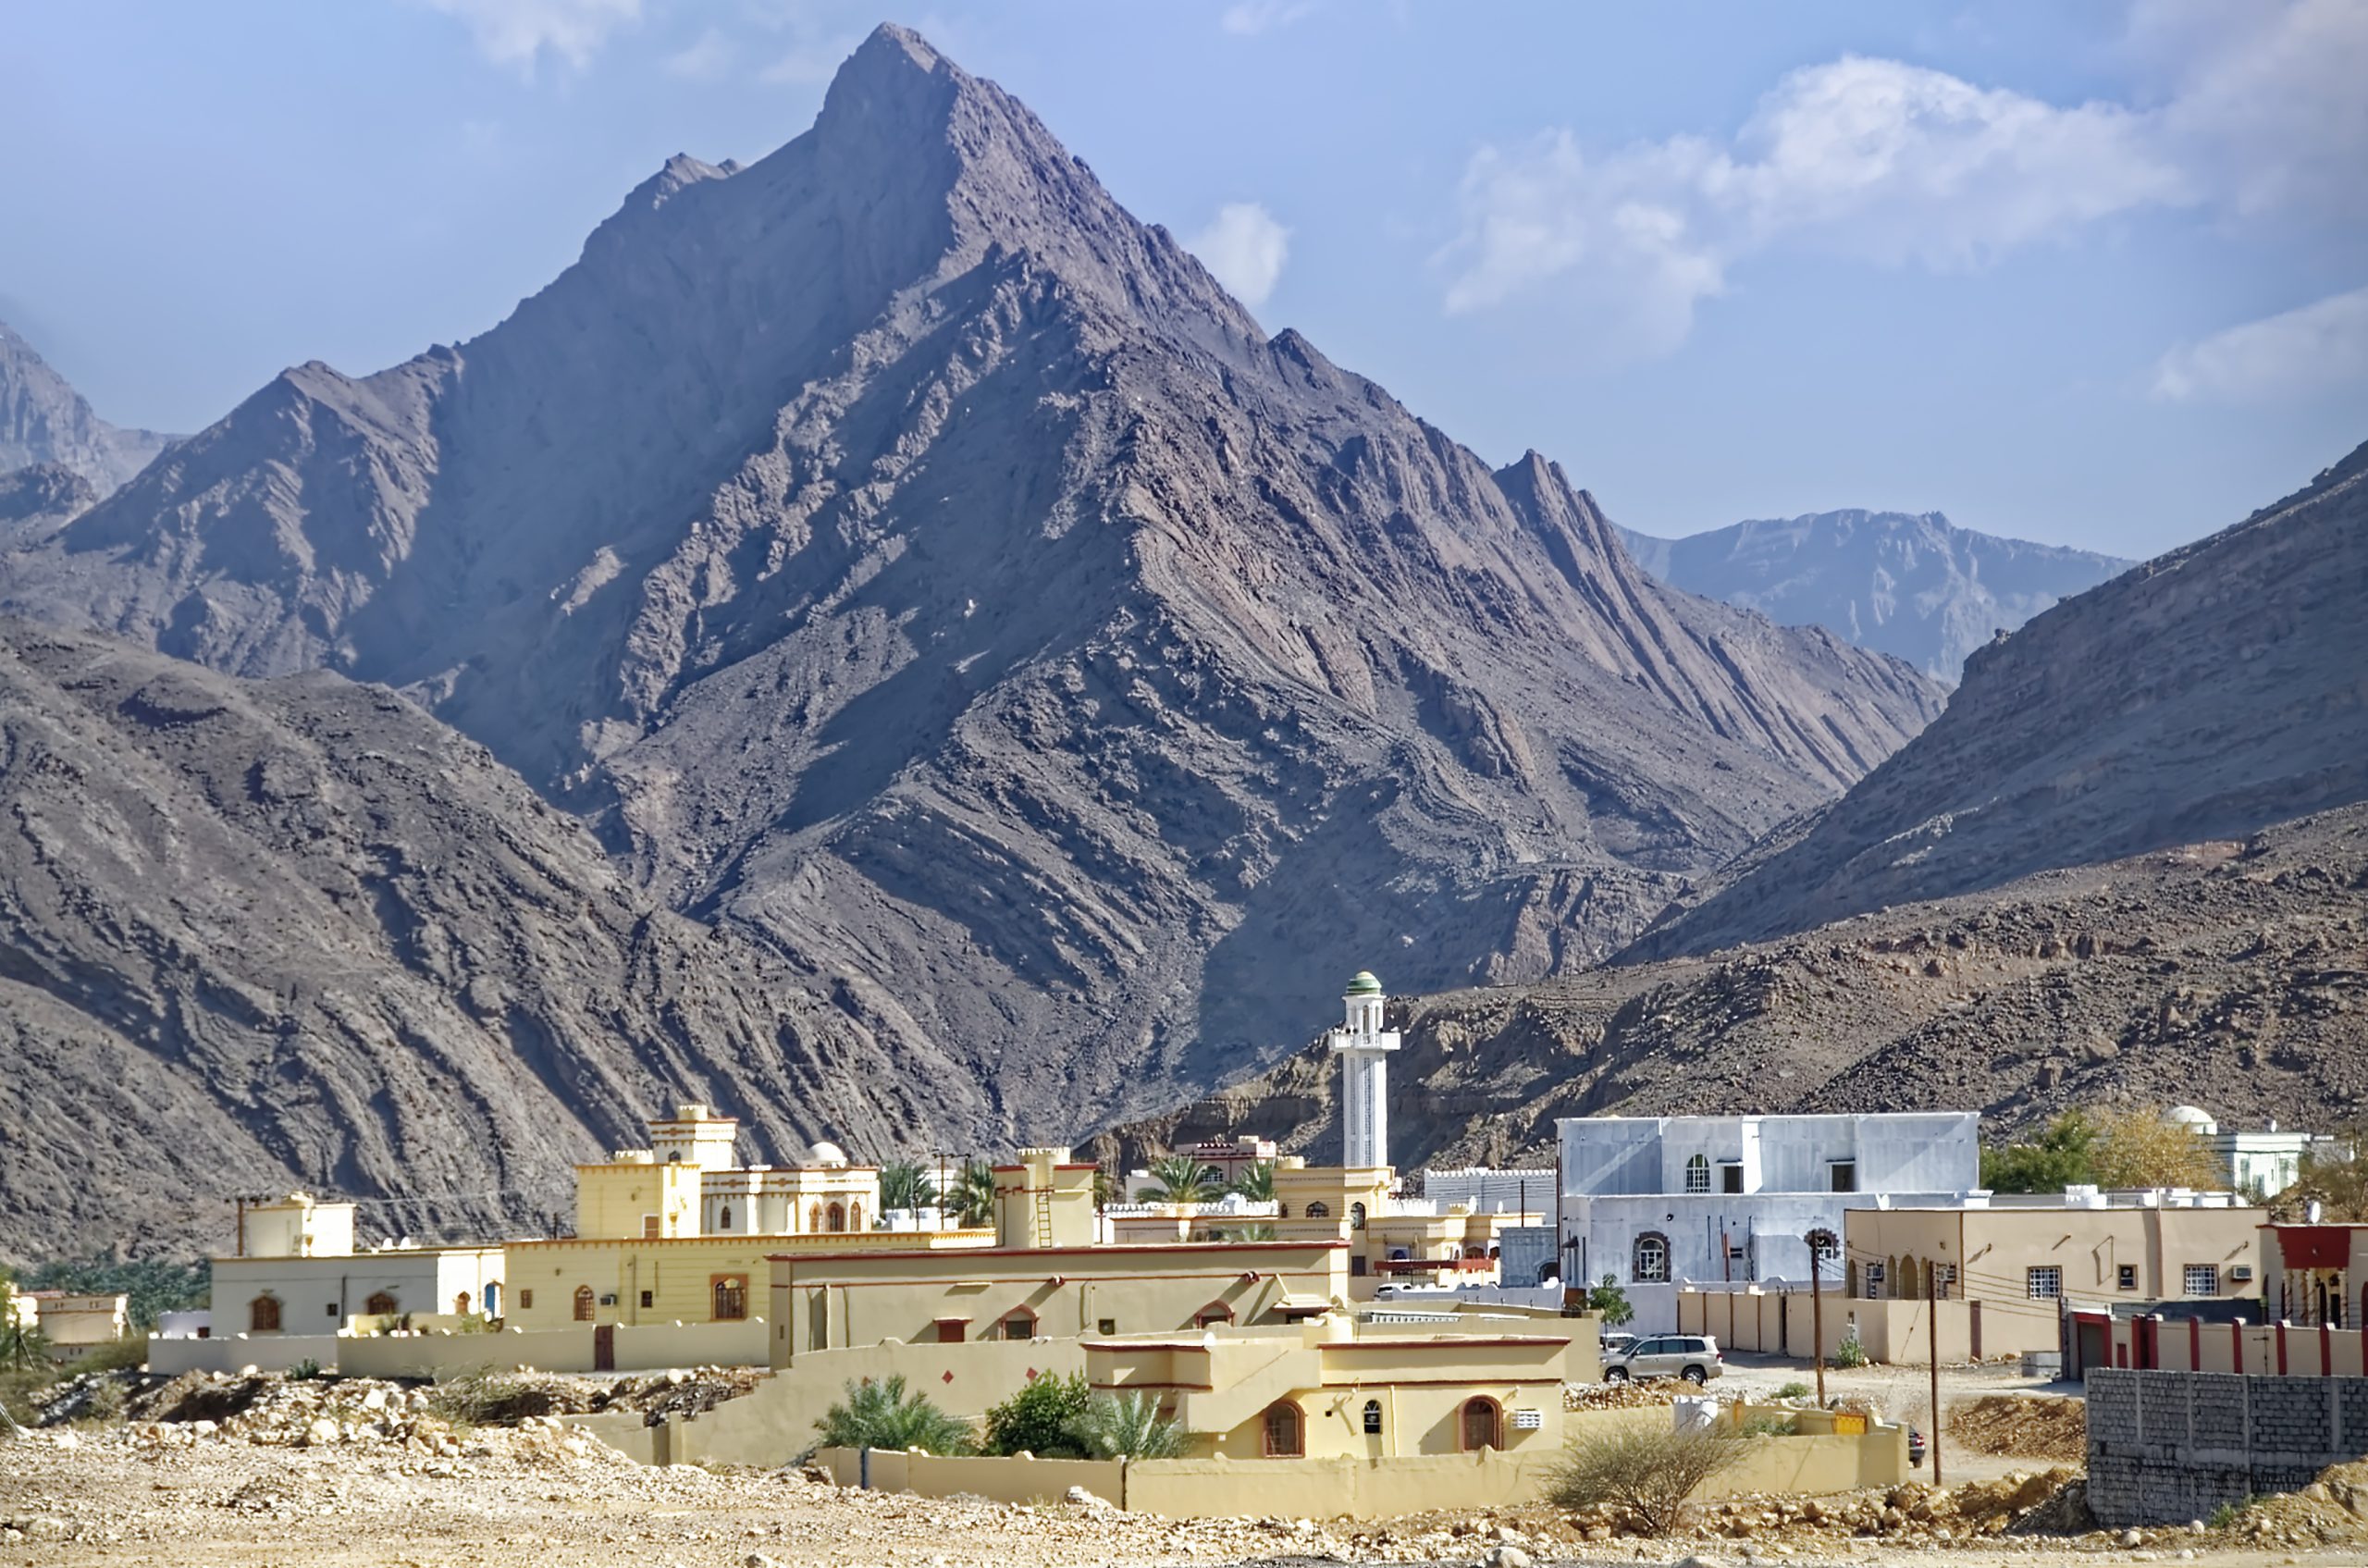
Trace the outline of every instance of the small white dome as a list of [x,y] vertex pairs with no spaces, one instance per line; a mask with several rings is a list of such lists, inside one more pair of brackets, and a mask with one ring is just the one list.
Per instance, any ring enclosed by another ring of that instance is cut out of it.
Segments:
[[845,1167],[851,1163],[844,1150],[830,1141],[820,1141],[814,1143],[808,1152],[807,1164],[814,1167]]
[[2164,1113],[2162,1119],[2165,1124],[2190,1127],[2203,1135],[2216,1132],[2216,1121],[2207,1113],[2195,1105],[2182,1105],[2172,1107]]

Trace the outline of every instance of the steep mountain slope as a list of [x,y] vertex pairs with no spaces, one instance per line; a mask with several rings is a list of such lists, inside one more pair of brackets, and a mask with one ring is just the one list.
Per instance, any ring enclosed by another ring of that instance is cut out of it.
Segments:
[[[2368,1111],[2368,807],[2352,806],[2272,828],[2245,840],[2202,843],[2109,864],[2042,872],[1992,890],[1890,909],[1763,945],[1599,970],[1531,986],[1449,994],[1395,1005],[1406,1042],[1391,1066],[1393,1153],[1399,1165],[1550,1162],[1555,1118],[1575,1115],[1979,1109],[1999,1137],[2075,1106],[2191,1102],[2210,1107],[2226,1125],[2330,1127]],[[1139,1164],[1145,1151],[1254,1130],[1321,1157],[1338,1158],[1338,1068],[1317,1045],[1215,1095],[1107,1135],[1102,1155]]]
[[2368,446],[2362,446],[2305,489],[2217,535],[2159,558],[2055,608],[1973,656],[1945,714],[1787,845],[1636,944],[1632,957],[1697,952],[1819,926],[1851,914],[1990,887],[2041,869],[2095,863],[2168,845],[2242,836],[2275,822],[2368,796]]
[[1673,540],[1622,531],[1632,556],[1658,579],[1687,591],[1763,612],[1784,625],[1825,625],[1862,647],[1893,654],[1945,685],[1957,681],[1966,657],[2002,630],[2012,631],[2056,603],[2127,570],[2133,562],[2092,552],[1996,537],[1954,526],[1941,512],[1916,514],[1844,510],[1777,520],[1748,521]]
[[99,500],[98,489],[85,475],[60,463],[40,463],[0,474],[0,550],[24,548],[44,542]]
[[1894,661],[1672,592],[1638,572],[1587,499],[1535,455],[1499,475],[1290,331],[1270,339],[1164,230],[1137,224],[1019,104],[897,29],[882,29],[845,64],[812,130],[748,168],[675,158],[592,235],[579,262],[485,337],[358,381],[314,364],[290,372],[53,538],[0,561],[0,605],[119,633],[223,670],[259,676],[322,666],[404,687],[598,827],[640,881],[675,907],[746,925],[814,970],[891,985],[907,1010],[893,1031],[944,1043],[996,1096],[982,1136],[1054,1135],[1272,1055],[1342,966],[1385,951],[1422,984],[1534,976],[1597,958],[1632,936],[1680,884],[1869,769],[1937,711],[1937,688]]
[[98,417],[87,401],[16,332],[0,322],[0,476],[18,467],[56,463],[84,476],[102,493],[114,489],[131,477],[174,438],[153,431],[117,427]]
[[322,673],[250,684],[109,641],[0,620],[0,1053],[11,1069],[0,1078],[0,1257],[129,1245],[177,1252],[221,1245],[232,1195],[302,1183],[376,1201],[364,1212],[373,1232],[511,1227],[569,1212],[569,1163],[639,1139],[639,1118],[688,1097],[732,1106],[750,1123],[749,1156],[786,1155],[820,1135],[883,1154],[920,1128],[980,1116],[976,1085],[921,1041],[900,1041],[894,1059],[849,1014],[771,955],[660,909],[622,883],[590,836],[471,743],[391,693]]

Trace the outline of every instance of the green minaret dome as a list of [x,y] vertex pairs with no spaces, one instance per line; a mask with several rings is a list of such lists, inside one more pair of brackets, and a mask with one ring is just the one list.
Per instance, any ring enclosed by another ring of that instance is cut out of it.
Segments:
[[1345,994],[1350,996],[1365,995],[1378,995],[1382,994],[1381,982],[1371,971],[1360,970],[1349,982]]

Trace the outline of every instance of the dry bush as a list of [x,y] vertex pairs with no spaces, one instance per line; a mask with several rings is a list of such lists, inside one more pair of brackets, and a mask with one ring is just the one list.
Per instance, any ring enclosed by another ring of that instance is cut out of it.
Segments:
[[1574,1510],[1607,1504],[1625,1512],[1641,1530],[1655,1536],[1667,1535],[1681,1524],[1686,1502],[1702,1485],[1740,1458],[1744,1441],[1729,1431],[1701,1428],[1682,1431],[1658,1426],[1624,1426],[1609,1432],[1576,1437],[1547,1479],[1546,1495],[1560,1507]]

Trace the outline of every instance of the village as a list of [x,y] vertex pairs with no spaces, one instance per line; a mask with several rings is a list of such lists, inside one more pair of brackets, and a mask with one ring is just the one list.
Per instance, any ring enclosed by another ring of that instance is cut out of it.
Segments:
[[[1341,1163],[1319,1166],[1249,1134],[1115,1175],[1055,1147],[918,1184],[819,1142],[795,1166],[743,1166],[735,1120],[717,1106],[681,1104],[649,1119],[648,1144],[576,1167],[573,1234],[441,1244],[362,1238],[353,1202],[302,1192],[238,1205],[206,1310],[166,1314],[135,1350],[124,1297],[11,1291],[0,1315],[70,1375],[78,1359],[142,1366],[143,1388],[181,1389],[98,1434],[160,1452],[239,1432],[310,1453],[386,1438],[433,1462],[462,1451],[398,1424],[432,1389],[506,1376],[699,1384],[708,1393],[524,1419],[568,1455],[661,1470],[795,1472],[822,1489],[1079,1507],[1163,1520],[1367,1522],[1568,1502],[1572,1454],[1688,1430],[1735,1438],[1674,1500],[1699,1519],[1759,1519],[1740,1499],[1829,1500],[1824,1514],[1947,1530],[1891,1502],[1948,1475],[1992,1489],[1959,1537],[1990,1540],[2081,1487],[2076,1523],[2129,1545],[2280,1492],[2327,1492],[2321,1473],[2357,1458],[2368,1423],[2368,1226],[2272,1222],[2267,1205],[2313,1154],[2311,1133],[2226,1130],[2194,1106],[2164,1113],[2163,1126],[2214,1162],[2214,1186],[2006,1193],[1983,1189],[1979,1117],[1969,1113],[1566,1118],[1551,1168],[1396,1170],[1390,1159],[1388,997],[1360,971],[1326,1043],[1341,1075]],[[2086,1431],[2024,1458],[2078,1468],[2037,1475],[1996,1451],[1951,1452],[1952,1388],[1996,1411],[2083,1410]],[[1577,1542],[1666,1533],[1646,1500],[1616,1490],[1563,1514]],[[290,1427],[223,1414],[222,1388],[272,1386],[311,1415]],[[82,1380],[25,1447],[92,1430]],[[883,1389],[908,1441],[869,1435],[848,1410]],[[1060,1398],[1076,1407],[1016,1448],[1012,1412]],[[350,1384],[376,1403],[339,1413],[334,1390]]]

